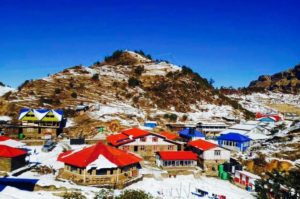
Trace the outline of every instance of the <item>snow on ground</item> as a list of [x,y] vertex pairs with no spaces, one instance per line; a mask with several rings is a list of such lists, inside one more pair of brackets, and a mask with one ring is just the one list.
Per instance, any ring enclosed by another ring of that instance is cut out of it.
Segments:
[[72,118],[69,118],[67,119],[66,128],[70,127],[75,126],[76,123],[75,122]]
[[275,110],[271,108],[266,106],[265,104],[288,104],[293,105],[297,107],[300,107],[300,96],[298,95],[286,94],[270,92],[266,92],[268,93],[253,93],[249,95],[238,95],[234,94],[232,95],[228,95],[228,97],[232,98],[237,99],[242,106],[244,108],[250,111],[255,112],[261,112],[265,113],[270,112],[276,112]]
[[10,121],[12,118],[8,116],[0,116],[0,121]]
[[145,72],[141,75],[146,76],[152,76],[159,75],[163,76],[167,74],[169,72],[173,72],[181,70],[182,69],[178,66],[164,62],[159,62],[161,63],[151,64],[145,64],[144,66]]
[[[239,188],[227,181],[224,181],[216,178],[206,177],[201,177],[198,179],[194,178],[193,175],[189,175],[185,176],[178,176],[175,178],[169,178],[158,180],[151,178],[144,178],[143,181],[138,182],[129,186],[125,189],[138,189],[143,190],[150,193],[155,197],[160,197],[164,199],[177,198],[183,198],[187,199],[192,198],[197,198],[190,193],[195,191],[195,188],[199,188],[207,191],[211,194],[212,193],[220,195],[225,195],[229,199],[250,199],[255,197],[251,193]],[[159,192],[163,194],[159,194]]]
[[12,91],[12,92],[17,91],[15,89],[10,87],[4,86],[0,86],[0,97],[9,92]]
[[[197,179],[192,176],[194,175],[178,176],[175,178],[170,178],[162,179],[161,174],[167,172],[157,168],[145,167],[139,172],[142,174],[152,174],[155,178],[144,178],[143,180],[133,184],[125,189],[141,189],[147,192],[149,192],[156,197],[159,197],[164,199],[175,198],[180,198],[184,199],[193,198],[190,192],[195,190],[195,188],[200,188],[212,193],[226,195],[228,199],[250,198],[254,198],[250,193],[231,184],[227,181],[225,181],[215,178],[202,177]],[[16,178],[40,179],[37,184],[41,186],[48,186],[53,185],[57,187],[57,188],[62,187],[79,191],[89,199],[92,199],[100,189],[95,187],[77,185],[67,180],[61,180],[59,181],[55,180],[57,173],[42,175],[31,171],[27,171]],[[63,164],[57,161],[57,157],[63,150],[67,144],[67,142],[63,141],[56,146],[51,152],[41,152],[41,146],[28,146],[27,148],[31,150],[31,154],[29,160],[33,163],[38,162],[44,165],[58,169],[63,167]],[[24,191],[10,187],[6,187],[0,194],[0,199],[22,199],[30,196],[32,199],[41,198],[54,199],[58,198],[51,194],[60,192],[58,191],[38,191],[30,192]],[[85,145],[72,145],[72,149],[77,150],[87,146]],[[114,194],[119,194],[122,190],[116,190]],[[164,194],[159,196],[158,191]]]
[[51,192],[42,191],[34,192],[20,190],[16,188],[7,186],[1,193],[0,191],[0,199],[25,199],[23,198],[38,199],[44,198],[51,199],[57,199],[61,197],[54,196]]

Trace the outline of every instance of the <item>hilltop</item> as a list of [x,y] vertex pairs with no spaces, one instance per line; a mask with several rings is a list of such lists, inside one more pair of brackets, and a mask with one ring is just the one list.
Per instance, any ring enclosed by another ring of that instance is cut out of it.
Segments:
[[300,63],[293,68],[271,75],[264,75],[260,76],[257,80],[253,81],[250,83],[248,88],[249,90],[264,91],[268,90],[269,91],[277,91],[285,93],[299,94],[300,92]]

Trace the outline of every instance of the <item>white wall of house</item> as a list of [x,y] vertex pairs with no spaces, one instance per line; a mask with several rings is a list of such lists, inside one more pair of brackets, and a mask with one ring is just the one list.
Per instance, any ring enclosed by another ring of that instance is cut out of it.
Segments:
[[201,158],[205,160],[229,160],[230,158],[230,151],[220,147],[218,147],[208,150],[204,151],[202,155],[200,155]]
[[[135,141],[122,145],[125,146],[130,146],[134,145],[135,146],[139,146],[144,145],[142,146],[153,145],[161,145],[159,146],[164,145],[166,146],[170,145],[174,145],[175,147],[175,144],[167,141],[164,141],[166,140],[162,138],[154,135],[147,135],[149,136],[145,136],[144,139],[147,139],[143,141],[143,138],[141,138],[135,139]],[[156,139],[157,139],[157,141],[153,140]]]
[[[160,158],[157,154],[156,159],[156,164],[157,166],[172,167],[185,167],[183,166],[190,167],[197,166],[197,161],[195,160],[176,160],[172,161],[172,160],[165,161],[161,159]],[[184,165],[180,165],[180,162],[183,162]]]

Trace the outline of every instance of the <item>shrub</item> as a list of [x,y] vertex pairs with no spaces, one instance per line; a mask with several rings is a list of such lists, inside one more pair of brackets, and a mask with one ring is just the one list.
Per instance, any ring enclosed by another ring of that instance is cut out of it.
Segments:
[[92,78],[93,81],[98,81],[99,79],[99,73],[98,75],[97,73],[93,75]]
[[142,56],[147,58],[151,60],[152,60],[152,56],[150,54],[146,54],[141,50],[135,50],[134,52],[141,55]]
[[141,190],[126,190],[122,191],[120,195],[114,198],[119,199],[151,199],[154,197],[150,195],[151,194],[145,192]]
[[113,199],[114,197],[114,191],[111,189],[102,189],[95,195],[94,199]]
[[79,192],[66,192],[63,196],[64,199],[86,199],[86,197]]
[[179,117],[177,115],[172,113],[171,115],[170,113],[169,119],[172,121],[177,121],[177,117]]
[[188,117],[187,115],[183,115],[182,118],[183,121],[185,121],[189,118]]
[[111,56],[107,56],[104,58],[105,62],[110,62],[116,59],[117,59],[122,55],[123,51],[124,50],[116,50],[116,52],[115,50]]
[[136,75],[140,76],[144,71],[144,67],[142,66],[137,66],[134,71]]
[[173,114],[164,114],[164,116],[162,116],[166,119],[169,119],[171,121],[177,121],[178,116],[176,114],[172,113]]
[[55,88],[55,92],[54,90],[55,94],[60,94],[61,93],[61,89],[59,88]]
[[71,97],[76,98],[77,98],[77,93],[76,92],[72,92]]
[[26,80],[19,86],[18,87],[19,92],[21,90],[27,85],[31,82],[33,81],[31,80]]
[[128,80],[128,86],[131,87],[135,87],[140,85],[140,81],[137,79],[133,77],[130,77]]

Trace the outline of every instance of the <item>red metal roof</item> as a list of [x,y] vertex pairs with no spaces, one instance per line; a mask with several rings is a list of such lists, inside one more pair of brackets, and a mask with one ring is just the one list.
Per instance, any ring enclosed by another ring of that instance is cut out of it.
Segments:
[[0,141],[4,141],[12,139],[6,136],[0,136]]
[[159,134],[170,140],[176,140],[179,136],[175,134],[168,132],[162,132]]
[[217,147],[219,145],[206,141],[207,140],[197,139],[199,140],[190,141],[188,144],[188,146],[191,146],[201,150],[204,151]]
[[65,163],[71,165],[79,167],[86,167],[91,163],[97,159],[100,155],[102,155],[107,159],[116,165],[120,167],[126,166],[132,164],[140,162],[142,159],[132,154],[116,148],[108,146],[102,143],[103,142],[98,142],[97,144],[83,149],[79,151],[69,151],[62,153],[59,155],[57,160]]
[[120,133],[127,135],[128,136],[132,136],[134,138],[142,137],[151,134],[147,131],[136,128],[132,128],[132,129],[125,130]]
[[15,157],[27,154],[28,153],[24,150],[19,149],[11,147],[4,145],[0,145],[0,157],[12,158]]
[[125,130],[118,134],[111,135],[107,137],[107,142],[114,146],[118,146],[122,144],[128,143],[133,141],[137,138],[146,136],[150,134],[150,132],[136,128],[132,128],[132,129]]
[[198,159],[197,154],[194,153],[190,151],[159,151],[158,154],[161,158],[163,160],[196,160]]
[[113,146],[117,146],[121,144],[123,144],[131,141],[128,136],[122,133],[118,133],[120,134],[116,134],[107,136],[107,139],[108,143],[112,144]]

